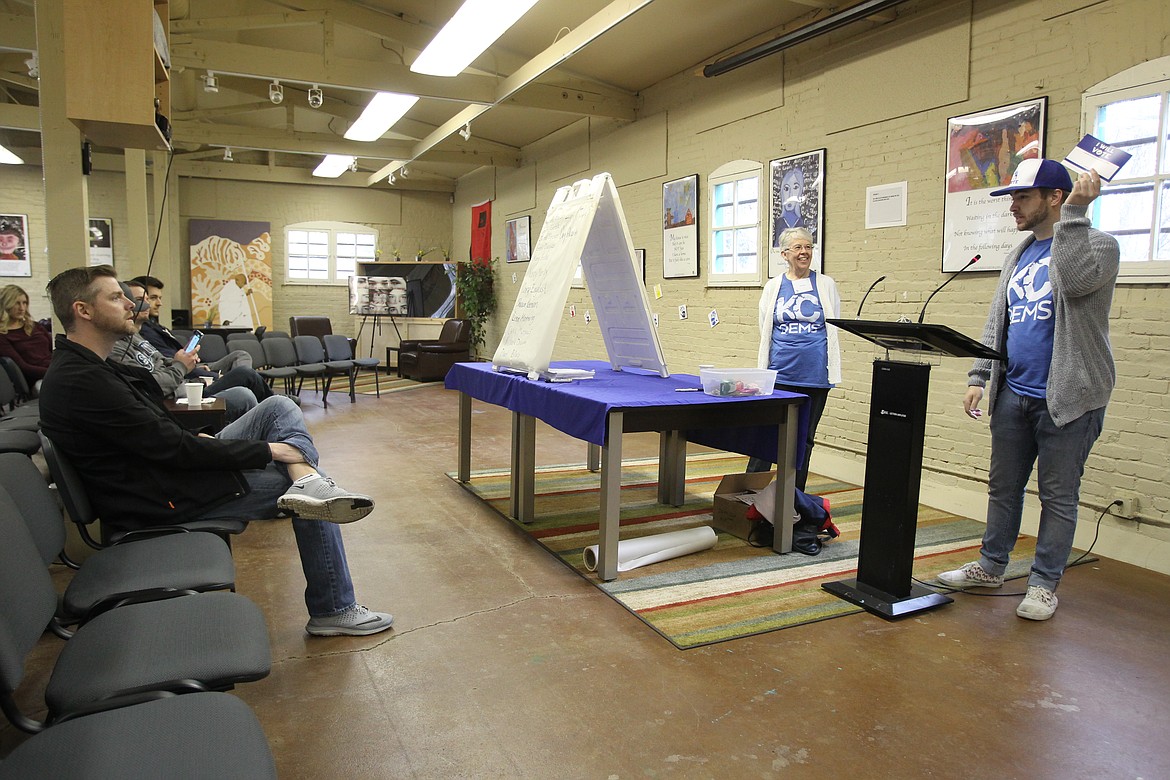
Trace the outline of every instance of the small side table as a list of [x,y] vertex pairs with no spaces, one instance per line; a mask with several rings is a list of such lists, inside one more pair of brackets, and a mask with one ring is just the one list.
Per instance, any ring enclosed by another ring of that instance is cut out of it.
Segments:
[[[386,358],[387,372],[389,372],[390,367],[393,366],[396,370],[398,378],[402,378],[400,361],[398,360],[397,353],[399,354],[400,346],[386,346]],[[392,353],[395,353],[395,358],[391,360]]]
[[205,403],[196,409],[191,409],[185,404],[181,404],[171,398],[164,401],[165,407],[175,416],[182,427],[191,431],[198,431],[209,430],[216,433],[223,428],[226,423],[226,404],[222,398],[214,398],[211,403]]

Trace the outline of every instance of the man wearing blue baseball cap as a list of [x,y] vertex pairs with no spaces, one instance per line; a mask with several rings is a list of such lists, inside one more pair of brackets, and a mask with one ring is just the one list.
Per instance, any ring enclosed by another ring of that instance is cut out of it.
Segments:
[[1100,193],[1101,179],[1095,171],[1081,174],[1074,184],[1061,162],[1033,158],[1020,162],[1009,185],[990,193],[994,196],[1009,194],[1017,229],[1031,233],[1006,260],[983,334],[983,343],[1007,355],[1004,361],[977,360],[971,370],[963,408],[973,420],[982,416],[979,407],[986,387],[992,439],[987,524],[978,561],[939,575],[939,582],[956,588],[999,588],[1021,525],[1025,489],[1034,466],[1037,470],[1041,511],[1035,559],[1017,616],[1044,621],[1055,613],[1058,602],[1055,593],[1071,552],[1077,518],[1080,482],[1090,449],[1100,433],[1115,374],[1109,339],[1108,318],[1119,265],[1119,244],[1112,236],[1091,228],[1086,209]]

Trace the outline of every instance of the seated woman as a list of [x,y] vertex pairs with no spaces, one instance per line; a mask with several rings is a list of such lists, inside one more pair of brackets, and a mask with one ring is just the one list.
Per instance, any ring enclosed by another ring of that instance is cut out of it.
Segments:
[[43,327],[35,322],[29,314],[29,295],[17,285],[9,285],[0,290],[0,356],[11,358],[18,366],[31,388],[43,378],[48,368],[52,354],[52,342],[50,333]]

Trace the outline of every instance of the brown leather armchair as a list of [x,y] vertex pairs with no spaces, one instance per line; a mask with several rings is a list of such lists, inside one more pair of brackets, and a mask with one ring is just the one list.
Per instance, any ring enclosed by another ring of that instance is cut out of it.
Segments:
[[439,338],[434,340],[403,340],[399,347],[399,369],[402,376],[421,381],[442,380],[453,363],[470,360],[470,324],[467,320],[451,319],[444,323]]

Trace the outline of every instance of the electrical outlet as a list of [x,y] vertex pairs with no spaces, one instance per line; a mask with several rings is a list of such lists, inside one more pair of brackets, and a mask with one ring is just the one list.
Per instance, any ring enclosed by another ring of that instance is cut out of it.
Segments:
[[1134,519],[1140,510],[1140,497],[1131,495],[1129,496],[1123,496],[1116,499],[1121,502],[1113,506],[1111,512],[1114,516],[1126,519]]

